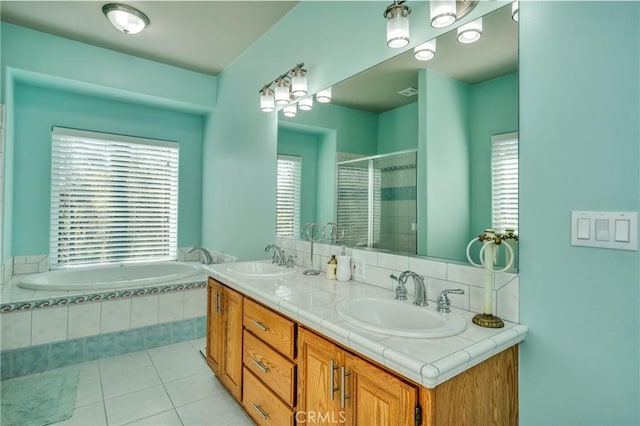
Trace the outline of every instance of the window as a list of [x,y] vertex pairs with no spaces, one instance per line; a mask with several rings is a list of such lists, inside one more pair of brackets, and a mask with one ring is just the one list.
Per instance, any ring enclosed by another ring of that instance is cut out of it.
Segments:
[[492,136],[492,228],[498,230],[513,229],[517,234],[518,230],[518,132]]
[[301,187],[302,159],[303,158],[299,157],[279,155],[277,162],[277,188],[276,211],[276,235],[283,236],[291,236],[298,237],[300,234],[300,221]]
[[178,143],[54,127],[52,134],[51,223],[50,260],[52,269],[84,265],[155,260],[175,260],[177,256],[177,228],[178,164],[179,152]]

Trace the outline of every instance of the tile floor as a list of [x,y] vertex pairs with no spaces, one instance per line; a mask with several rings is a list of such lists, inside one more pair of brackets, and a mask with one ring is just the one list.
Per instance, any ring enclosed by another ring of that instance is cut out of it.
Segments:
[[255,425],[250,418],[214,376],[199,351],[204,348],[204,338],[189,341],[66,367],[80,369],[79,383],[74,414],[70,419],[54,424],[61,426],[150,425],[157,426],[226,426]]

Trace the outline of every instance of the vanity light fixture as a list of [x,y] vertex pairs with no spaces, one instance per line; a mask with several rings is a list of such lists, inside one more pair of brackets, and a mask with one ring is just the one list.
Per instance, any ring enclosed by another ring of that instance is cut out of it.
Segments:
[[266,112],[270,112],[274,111],[275,107],[274,93],[272,89],[266,86],[260,91],[260,106],[262,111]]
[[520,1],[516,0],[512,3],[512,19],[517,22],[518,22],[519,16],[519,2]]
[[443,28],[451,25],[465,16],[476,6],[479,0],[430,0],[430,22],[432,27],[437,28]]
[[457,40],[461,43],[467,44],[472,43],[480,39],[482,35],[482,17],[477,19],[459,27],[457,31]]
[[295,117],[297,113],[297,103],[293,102],[293,103],[286,105],[283,110],[283,115],[287,117]]
[[307,111],[312,109],[313,105],[313,99],[310,95],[309,97],[302,98],[298,103],[298,108],[301,110]]
[[332,95],[332,89],[330,86],[329,88],[323,89],[316,93],[316,100],[321,103],[328,103],[331,101]]
[[425,61],[431,60],[435,57],[436,49],[436,38],[419,45],[414,48],[414,58],[418,60]]
[[294,96],[299,97],[307,95],[307,85],[306,70],[299,68],[295,68],[291,74],[291,92]]
[[136,34],[141,32],[144,28],[150,24],[149,18],[142,12],[128,5],[115,3],[104,4],[102,8],[103,14],[107,17],[113,26],[120,31],[126,34]]
[[408,16],[411,12],[411,9],[407,6],[403,4],[405,0],[394,0],[394,3],[388,6],[384,12],[384,16],[387,20],[387,46],[393,48],[400,48],[409,44],[409,21]]
[[259,90],[261,111],[270,112],[274,111],[277,105],[286,105],[297,98],[307,94],[307,80],[306,76],[307,72],[304,68],[304,64],[300,63],[270,82],[266,84]]

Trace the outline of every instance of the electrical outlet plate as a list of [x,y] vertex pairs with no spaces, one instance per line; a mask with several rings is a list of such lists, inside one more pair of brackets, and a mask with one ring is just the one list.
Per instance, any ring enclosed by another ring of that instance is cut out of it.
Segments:
[[352,259],[352,279],[360,281],[364,281],[365,279],[365,264],[364,260],[360,259]]

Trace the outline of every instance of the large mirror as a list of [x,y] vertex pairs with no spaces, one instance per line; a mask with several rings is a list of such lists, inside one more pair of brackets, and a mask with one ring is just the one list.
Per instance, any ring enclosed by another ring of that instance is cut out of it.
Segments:
[[[278,233],[299,236],[301,231],[292,224],[339,222],[345,229],[344,244],[356,247],[370,247],[381,250],[461,261],[466,261],[466,243],[487,229],[517,228],[518,37],[509,4],[483,17],[482,37],[474,43],[464,44],[457,41],[457,31],[453,30],[437,38],[435,58],[429,61],[416,61],[412,49],[333,86],[331,104],[315,103],[310,111],[300,111],[292,118],[279,115],[278,138],[279,169],[286,179],[278,184],[279,197],[285,192],[285,205],[296,206],[288,217],[278,216]],[[299,200],[288,199],[286,178],[302,185]],[[299,175],[291,173],[297,166]]]

